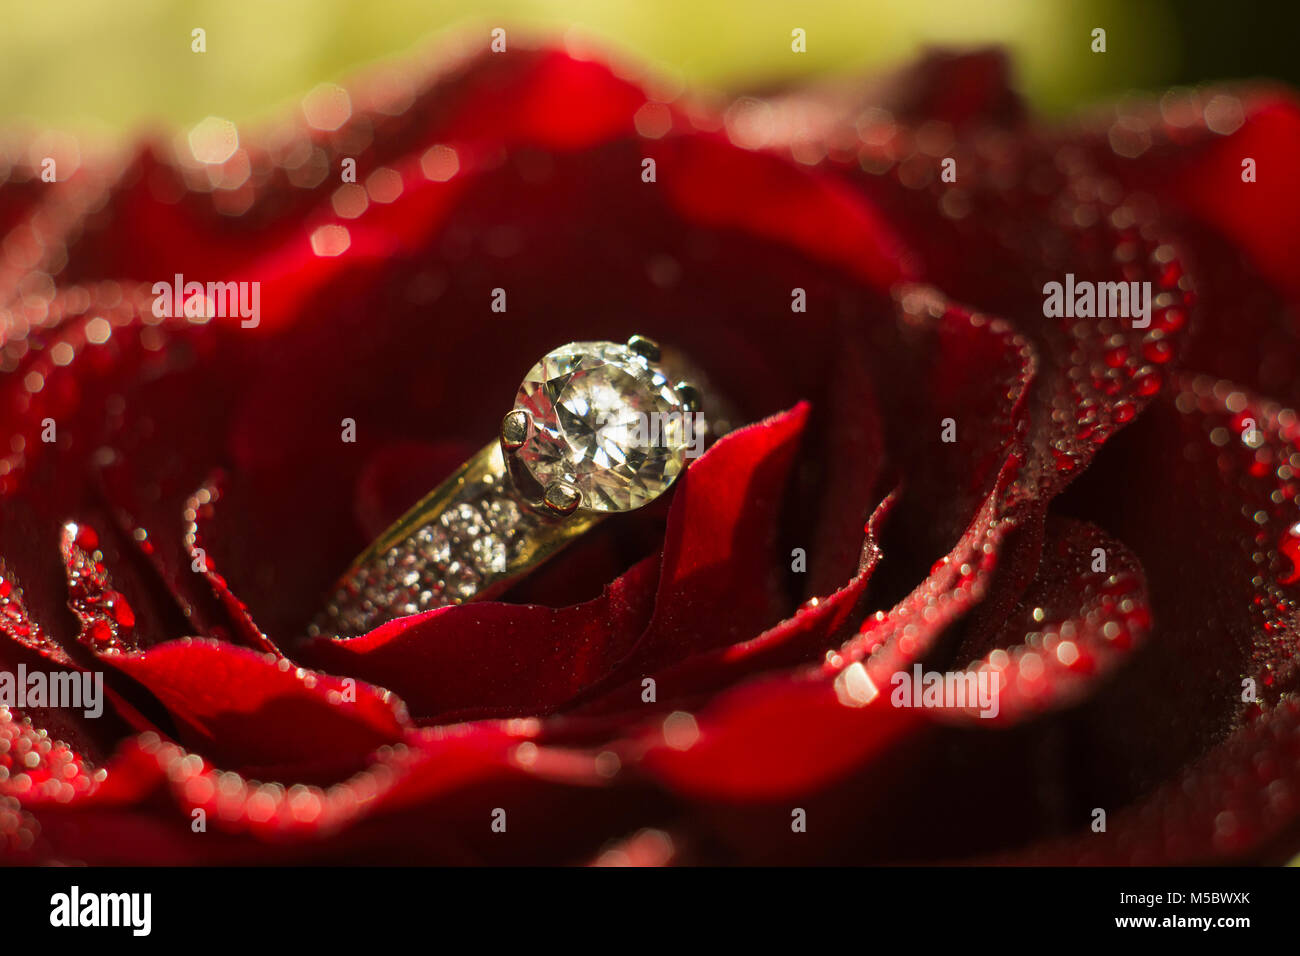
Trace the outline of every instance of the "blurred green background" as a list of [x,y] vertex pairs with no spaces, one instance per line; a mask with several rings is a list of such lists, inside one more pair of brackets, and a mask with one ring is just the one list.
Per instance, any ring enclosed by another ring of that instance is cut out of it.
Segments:
[[[341,81],[374,60],[416,54],[434,37],[451,30],[487,42],[487,30],[498,25],[558,35],[575,28],[692,85],[731,90],[771,84],[791,77],[837,75],[874,70],[905,60],[925,44],[1000,42],[1012,49],[1024,90],[1038,107],[1052,113],[1128,91],[1224,77],[1287,76],[1298,70],[1288,41],[1294,30],[1275,21],[1295,0],[1257,6],[1242,2],[1179,3],[1174,0],[717,0],[138,0],[108,3],[103,0],[0,0],[0,125],[21,121],[85,131],[133,132],[159,123],[186,126],[212,113],[241,123],[264,119],[323,80]],[[1108,30],[1108,53],[1092,54],[1089,33],[1097,25]],[[790,33],[795,26],[807,30],[808,53],[791,54]],[[207,53],[190,52],[191,29],[207,30]]]

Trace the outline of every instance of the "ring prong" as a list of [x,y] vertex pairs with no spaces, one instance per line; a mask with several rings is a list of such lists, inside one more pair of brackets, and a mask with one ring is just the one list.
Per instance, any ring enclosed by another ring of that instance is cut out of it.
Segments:
[[673,389],[679,397],[684,411],[695,412],[701,410],[702,398],[701,393],[695,386],[683,381],[676,384]]
[[571,515],[579,506],[581,502],[581,493],[576,487],[566,481],[558,480],[547,486],[543,500],[547,509],[556,515],[565,516]]
[[531,421],[527,412],[521,409],[514,409],[503,418],[500,433],[500,440],[503,448],[507,451],[516,451],[526,442],[531,428]]
[[627,342],[628,347],[634,352],[642,356],[651,362],[658,362],[661,356],[660,348],[656,342],[646,337],[639,335],[633,335]]

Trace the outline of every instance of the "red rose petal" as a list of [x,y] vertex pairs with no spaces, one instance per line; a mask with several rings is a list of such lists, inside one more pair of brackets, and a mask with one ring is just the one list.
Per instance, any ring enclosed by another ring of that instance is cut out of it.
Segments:
[[1178,776],[1145,799],[1108,817],[1104,833],[1091,831],[1042,844],[1019,853],[997,856],[988,862],[1018,865],[1221,865],[1225,862],[1286,864],[1290,857],[1288,833],[1300,812],[1297,797],[1300,785],[1300,707],[1294,701],[1285,701],[1252,724],[1239,729]]
[[[1295,224],[1300,211],[1285,178],[1267,172],[1286,167],[1300,142],[1300,108],[1292,95],[1275,91],[1213,87],[1170,94],[1159,103],[1134,101],[1116,119],[1087,123],[1070,137],[1107,173],[1158,202],[1161,219],[1189,251],[1202,305],[1191,315],[1175,308],[1158,317],[1167,324],[1188,327],[1185,366],[1229,379],[1294,405],[1300,400],[1300,344],[1295,313],[1300,300],[1300,288],[1291,265],[1298,251]],[[1136,131],[1144,148],[1133,156],[1111,144],[1110,129]],[[1255,162],[1256,182],[1243,182],[1245,160]]]
[[[1091,732],[1104,744],[1105,763],[1097,778],[1111,782],[1110,807],[1157,786],[1227,736],[1281,703],[1300,682],[1300,600],[1285,547],[1297,522],[1295,465],[1300,464],[1294,414],[1226,382],[1186,375],[1095,466],[1068,499],[1071,512],[1103,524],[1141,561],[1156,627],[1146,649],[1089,703]],[[1244,700],[1250,680],[1257,703]]]
[[[975,654],[981,657],[967,668],[972,671],[997,670],[999,687],[997,723],[1021,721],[1047,708],[1059,709],[1086,697],[1102,679],[1148,638],[1152,623],[1144,576],[1131,552],[1092,526],[1054,518],[1048,525],[1045,546],[1035,580],[994,636],[980,643],[998,645],[988,653],[969,637],[953,657],[952,668],[965,668]],[[968,717],[980,717],[975,708],[968,707],[962,712]]]
[[[761,629],[761,621],[777,612],[775,592],[766,603],[735,609],[727,598],[742,582],[772,575],[772,534],[786,472],[808,410],[802,407],[724,437],[688,469],[674,495],[661,567],[648,558],[619,579],[598,599],[566,609],[481,603],[439,609],[385,624],[367,636],[344,641],[320,639],[305,654],[330,669],[364,676],[400,693],[418,718],[545,713],[623,671],[649,668],[651,661],[706,649],[699,621],[712,617],[701,602],[707,599],[727,603],[737,635]],[[723,560],[733,552],[717,550],[720,542],[736,542],[746,561]],[[733,486],[748,489],[743,497],[722,494]]]
[[[110,195],[98,182],[40,203],[0,186],[0,222],[10,215],[0,296],[18,336],[1,340],[0,551],[24,584],[20,617],[41,626],[0,640],[17,655],[87,657],[73,636],[124,635],[148,650],[117,656],[170,708],[196,754],[146,736],[109,761],[51,714],[35,715],[108,774],[97,787],[0,806],[0,833],[20,833],[32,859],[178,862],[299,859],[588,860],[643,828],[726,861],[926,860],[979,856],[1031,839],[1082,832],[1095,805],[1113,808],[1113,835],[1089,845],[1095,860],[1257,859],[1295,826],[1288,779],[1296,657],[1295,416],[1226,381],[1179,376],[1168,400],[1159,396],[1179,360],[1291,400],[1298,376],[1286,203],[1268,172],[1295,133],[1293,103],[1246,97],[1238,130],[1223,91],[1203,93],[1191,124],[1126,109],[1103,126],[1043,135],[1026,128],[997,56],[937,57],[862,108],[768,146],[792,150],[799,163],[752,151],[732,116],[724,124],[739,146],[696,131],[675,107],[653,104],[668,132],[642,136],[646,95],[598,66],[551,54],[511,54],[447,73],[417,97],[404,87],[353,91],[354,115],[337,130],[282,129],[275,140],[245,136],[231,167],[209,168],[145,155]],[[686,477],[674,504],[661,574],[649,557],[662,515],[644,513],[582,545],[604,562],[569,565],[584,597],[624,568],[621,615],[603,597],[563,609],[485,605],[410,618],[337,650],[409,687],[435,720],[457,714],[553,712],[548,719],[411,731],[378,692],[345,717],[276,662],[230,646],[156,644],[193,626],[265,645],[295,637],[331,578],[427,475],[418,458],[402,476],[385,449],[487,440],[525,365],[558,341],[607,334],[611,307],[629,326],[710,362],[710,386],[752,420],[807,398],[816,410],[788,477],[798,428],[765,446],[790,420],[734,436],[762,454]],[[265,281],[263,328],[149,321],[147,300],[91,277],[156,281],[162,266]],[[1014,675],[997,722],[893,708],[883,701],[893,668],[1003,661]],[[1151,281],[1161,297],[1149,331],[1110,321],[1042,320],[1041,286],[1065,274]],[[345,154],[384,178],[351,218],[331,173]],[[562,618],[591,637],[557,658],[570,634],[543,629],[525,655],[503,625]],[[78,577],[70,621],[58,572],[58,531],[67,516],[99,533],[63,542]],[[898,288],[899,322],[880,303],[883,286],[911,273],[1018,329],[914,287]],[[886,474],[904,488],[861,554],[861,526]],[[183,534],[216,553],[210,579],[225,608],[196,588]],[[807,580],[785,576],[789,534],[812,541]],[[234,466],[219,509],[194,494],[217,468]],[[485,814],[505,805],[523,841],[493,841]],[[307,732],[316,721],[341,722],[350,745],[336,753]],[[665,686],[652,717],[634,694],[647,671]],[[1261,182],[1240,185],[1240,151],[1261,154]],[[470,623],[499,615],[490,646],[474,648]],[[1117,582],[1091,578],[1092,546],[1102,546]],[[510,313],[487,315],[486,291],[509,288]],[[810,812],[810,832],[787,839],[792,805]],[[481,360],[507,338],[522,367]],[[1039,858],[1081,859],[1085,843],[1067,840]],[[1145,634],[1147,606],[1159,626],[1132,656],[1119,644]],[[958,418],[958,442],[936,440],[939,419]],[[944,155],[957,158],[957,183],[936,176]],[[359,424],[356,444],[338,440],[343,417]],[[808,312],[787,312],[794,288],[807,292]],[[194,809],[211,817],[212,834],[191,831]],[[1242,677],[1256,681],[1259,702],[1240,700]],[[658,160],[656,183],[639,179],[644,157]],[[61,442],[40,441],[47,417],[58,422]],[[883,609],[834,649],[871,605]],[[432,649],[449,665],[411,667]],[[247,162],[245,185],[218,183]],[[260,785],[222,766],[282,781]],[[793,507],[776,507],[790,477]]]
[[658,562],[649,557],[612,583],[599,598],[567,608],[481,603],[438,609],[385,624],[365,636],[347,640],[321,638],[302,649],[302,658],[339,673],[354,674],[398,691],[417,720],[446,720],[492,716],[521,716],[550,711],[608,674],[610,668],[626,654],[649,620]]
[[[302,862],[340,859],[389,863],[423,859],[455,864],[557,859],[577,862],[628,829],[654,802],[643,800],[631,807],[608,788],[597,755],[534,746],[535,720],[484,723],[411,733],[399,745],[377,751],[368,767],[330,786],[261,784],[215,767],[178,746],[146,734],[128,746],[107,768],[107,781],[95,794],[74,801],[66,808],[41,806],[35,816],[46,848],[44,857],[101,864],[166,861],[171,863]],[[167,805],[144,814],[128,801],[126,789],[110,795],[112,783],[124,777],[161,790]],[[557,829],[550,824],[562,810],[581,809],[582,826]],[[518,838],[503,842],[490,824],[499,813],[507,813],[508,832]],[[203,818],[206,829],[196,834],[191,824]]]
[[878,544],[878,528],[897,498],[892,495],[878,507],[868,524],[859,573],[840,589],[824,598],[807,601],[790,617],[753,638],[694,655],[654,673],[655,701],[644,700],[642,678],[609,689],[545,725],[543,737],[548,743],[587,743],[605,740],[629,719],[639,724],[663,719],[664,712],[692,706],[711,691],[716,692],[760,671],[797,666],[835,646],[860,621],[864,591],[881,556]]
[[401,738],[407,723],[403,705],[388,694],[356,681],[303,671],[285,660],[215,641],[183,640],[160,645],[143,652],[111,655],[110,662],[152,692],[175,718],[183,741],[219,764],[255,776],[290,781],[332,780],[361,764],[373,749]]
[[[363,190],[370,174],[404,158],[417,158],[435,144],[453,144],[472,158],[511,144],[571,150],[632,131],[634,112],[645,103],[645,94],[598,63],[576,61],[559,52],[518,50],[505,57],[483,54],[467,71],[463,63],[427,80],[424,90],[394,116],[391,91],[398,84],[407,96],[412,77],[378,74],[355,91],[356,106],[350,119],[335,131],[323,134],[304,124],[263,133],[242,129],[240,147],[226,164],[208,165],[196,162],[182,144],[176,157],[161,146],[144,151],[108,197],[108,207],[93,219],[66,274],[66,282],[84,282],[103,278],[169,281],[177,272],[194,281],[224,281],[244,272],[244,264],[290,246],[307,212],[340,189],[340,163],[345,157],[357,160],[357,186]],[[285,313],[268,312],[267,327],[288,317]],[[227,183],[228,174],[244,179]]]

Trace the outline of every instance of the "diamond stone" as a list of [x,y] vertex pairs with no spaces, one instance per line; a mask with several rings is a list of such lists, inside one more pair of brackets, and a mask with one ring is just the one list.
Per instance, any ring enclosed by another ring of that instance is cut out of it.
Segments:
[[460,540],[475,538],[490,532],[488,524],[478,509],[468,502],[461,502],[450,507],[441,517],[441,524],[453,535]]
[[514,407],[528,412],[535,427],[517,454],[531,476],[544,488],[556,481],[566,481],[581,491],[583,508],[604,512],[626,511],[645,505],[667,490],[684,467],[689,427],[682,401],[663,371],[653,362],[624,345],[607,342],[570,343],[549,353],[530,370],[520,387]]
[[446,564],[450,559],[450,540],[446,531],[441,526],[426,525],[418,530],[414,538],[414,544],[417,554],[426,562],[430,564]]

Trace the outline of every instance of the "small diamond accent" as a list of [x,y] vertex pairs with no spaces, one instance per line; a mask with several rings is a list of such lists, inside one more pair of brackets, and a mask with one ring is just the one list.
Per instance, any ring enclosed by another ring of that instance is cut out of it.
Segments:
[[340,637],[356,637],[393,617],[412,615],[443,606],[469,601],[504,574],[536,519],[498,489],[490,486],[475,489],[476,496],[452,503],[435,523],[424,525],[369,565],[356,570],[334,593],[321,618],[309,627],[310,634],[332,633]]
[[450,539],[445,529],[438,526],[424,526],[414,536],[415,550],[416,554],[428,564],[447,564],[450,560]]

